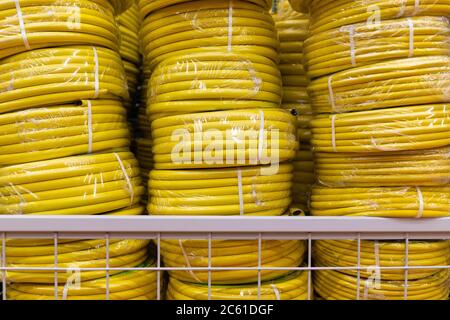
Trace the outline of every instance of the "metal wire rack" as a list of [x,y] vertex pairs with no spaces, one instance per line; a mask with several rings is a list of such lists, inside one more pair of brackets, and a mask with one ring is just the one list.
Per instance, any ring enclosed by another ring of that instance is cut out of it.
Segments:
[[[76,216],[0,216],[1,264],[0,268],[2,283],[2,299],[7,300],[7,271],[43,271],[54,272],[55,300],[59,299],[58,292],[58,272],[67,272],[68,268],[58,267],[58,249],[59,241],[65,239],[103,239],[106,243],[106,266],[102,268],[80,268],[79,271],[101,271],[106,273],[106,299],[109,300],[109,272],[114,271],[157,271],[157,300],[162,299],[161,290],[163,284],[160,276],[163,271],[201,271],[208,272],[208,298],[211,299],[211,273],[215,271],[234,270],[252,270],[258,273],[258,299],[260,298],[261,284],[261,272],[265,270],[299,270],[308,272],[308,298],[313,300],[312,277],[311,273],[320,270],[356,270],[358,282],[356,298],[360,299],[359,288],[361,265],[361,240],[400,240],[405,242],[405,266],[380,267],[380,269],[404,269],[405,280],[404,291],[404,299],[408,299],[408,272],[412,269],[424,268],[424,266],[408,266],[408,245],[410,240],[450,240],[450,218],[430,219],[396,219],[374,218],[332,217],[167,217],[150,216],[128,217]],[[53,239],[54,249],[54,266],[50,268],[38,267],[7,267],[6,239]],[[109,267],[109,251],[110,239],[128,239],[153,240],[156,246],[156,265],[151,267],[121,268]],[[208,241],[208,267],[189,267],[177,268],[164,266],[161,257],[161,242],[165,239],[191,239]],[[255,240],[258,244],[258,266],[249,267],[215,267],[211,265],[211,242],[218,240]],[[311,253],[313,241],[327,239],[350,239],[357,240],[358,248],[358,260],[356,266],[346,267],[314,267]],[[305,240],[308,248],[305,262],[303,266],[289,268],[261,266],[261,243],[265,240]],[[425,268],[450,269],[450,263],[446,265],[428,266]]]

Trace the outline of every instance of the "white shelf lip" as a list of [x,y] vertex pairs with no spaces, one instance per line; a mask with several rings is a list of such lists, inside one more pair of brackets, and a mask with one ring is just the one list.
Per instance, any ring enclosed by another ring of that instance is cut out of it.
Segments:
[[357,217],[241,217],[237,216],[223,217],[179,216],[48,216],[22,216],[0,216],[0,233],[9,232],[24,233],[28,232],[39,233],[57,232],[62,233],[192,233],[277,233],[285,234],[290,233],[404,233],[450,234],[450,218],[422,219],[404,219]]

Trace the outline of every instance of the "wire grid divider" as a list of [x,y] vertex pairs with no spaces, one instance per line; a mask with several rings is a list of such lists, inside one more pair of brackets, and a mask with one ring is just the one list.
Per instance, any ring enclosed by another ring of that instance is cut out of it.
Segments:
[[[408,274],[410,269],[424,269],[424,266],[409,266],[409,244],[411,240],[450,240],[450,218],[428,219],[404,219],[337,217],[170,217],[149,216],[127,217],[77,216],[0,216],[0,229],[2,249],[1,258],[2,299],[7,300],[7,271],[54,271],[55,300],[59,300],[58,289],[58,273],[69,270],[58,266],[58,247],[60,239],[104,239],[106,249],[105,268],[79,268],[78,271],[103,271],[106,275],[106,287],[105,294],[106,300],[110,300],[110,271],[154,271],[157,275],[157,300],[161,300],[161,276],[163,271],[203,271],[208,273],[208,299],[211,300],[212,272],[221,271],[252,270],[257,272],[258,301],[261,297],[261,271],[308,271],[307,286],[308,300],[313,299],[312,280],[311,272],[321,270],[357,270],[357,285],[356,300],[361,298],[360,288],[361,278],[361,240],[405,240],[405,266],[378,266],[379,270],[404,270],[404,299],[408,299]],[[54,249],[54,267],[7,267],[6,239],[53,239]],[[206,240],[208,244],[208,267],[163,267],[161,256],[161,239],[185,239]],[[152,267],[111,267],[109,252],[110,239],[140,239],[153,240],[156,245],[156,265]],[[258,261],[256,267],[212,267],[212,240],[254,240],[258,242]],[[312,262],[312,242],[325,239],[353,239],[357,241],[357,265],[349,267],[315,267]],[[262,267],[262,244],[262,240],[307,240],[307,261],[304,266],[292,267]],[[426,266],[429,269],[450,269],[450,264],[441,266]]]

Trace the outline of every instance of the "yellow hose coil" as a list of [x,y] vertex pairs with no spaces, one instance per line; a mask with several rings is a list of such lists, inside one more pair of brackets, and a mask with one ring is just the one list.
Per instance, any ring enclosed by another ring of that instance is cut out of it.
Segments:
[[149,178],[149,173],[153,166],[152,141],[148,138],[142,137],[136,139],[136,156],[139,162],[141,170],[141,174],[143,181],[147,182]]
[[450,29],[448,17],[427,17],[416,17],[382,21],[378,24],[371,24],[363,23],[345,26],[311,35],[305,42],[304,48],[305,64],[310,77],[315,78],[348,69],[388,60],[402,58],[427,56],[450,55]]
[[[78,268],[106,268],[106,245],[105,240],[80,240],[74,243],[80,247],[78,248],[72,243],[62,243],[58,245],[58,267],[76,271]],[[148,254],[147,247],[150,241],[146,240],[112,240],[109,246],[109,267],[114,268],[126,268],[135,267],[147,260]],[[17,248],[7,246],[6,250],[8,254],[6,262],[7,267],[24,268],[53,268],[55,264],[54,249],[53,244],[45,246],[45,248],[33,246]],[[7,271],[6,276],[8,282],[17,283],[54,284],[55,274],[54,270],[33,270],[21,270]],[[80,271],[79,276],[80,281],[88,281],[106,277],[106,271],[91,271]],[[73,273],[63,271],[58,273],[58,283],[63,284],[69,280]],[[121,272],[116,270],[110,270],[110,274],[114,275]]]
[[[211,267],[236,268],[235,270],[219,270],[211,271],[211,284],[230,284],[253,283],[257,281],[259,273],[255,270],[239,270],[239,267],[243,268],[254,267],[258,267],[258,241],[246,240],[241,241],[221,240],[212,240]],[[208,241],[200,240],[165,240],[161,242],[161,252],[165,266],[180,268],[197,267],[208,268]],[[302,264],[306,249],[305,243],[300,241],[293,241],[263,240],[261,247],[261,267],[297,267]],[[191,270],[175,271],[169,271],[170,276],[177,280],[198,283],[208,283],[208,271]],[[278,278],[291,272],[288,270],[261,270],[261,280],[264,281]]]
[[400,152],[387,152],[380,154],[336,153],[315,153],[315,168],[317,177],[320,184],[330,187],[366,187],[389,186],[444,186],[450,182],[450,147],[436,149]]
[[308,12],[311,0],[289,0],[289,2],[293,9],[298,12]]
[[384,0],[372,0],[368,1],[352,0],[310,0],[310,12],[312,20],[311,25],[311,33],[314,34],[347,25],[358,23],[367,22],[370,24],[376,24],[382,21],[406,17],[421,16],[450,16],[450,1],[448,0]]
[[113,5],[113,6],[115,9],[116,14],[119,14],[123,12],[132,6],[135,2],[135,0],[109,0]]
[[[247,1],[237,0],[232,1],[226,0],[211,1],[207,0],[185,2],[152,12],[144,20],[141,35],[145,57],[152,70],[159,63],[169,58],[187,54],[206,52],[229,52],[245,54],[256,54],[277,61],[279,44],[273,20],[267,10],[259,5]],[[141,14],[146,12],[145,8],[141,8]],[[164,0],[164,4],[169,3]],[[261,3],[266,1],[256,1]]]
[[323,77],[312,81],[308,88],[315,113],[338,113],[414,105],[441,103],[448,102],[450,98],[449,92],[450,84],[450,56],[433,56],[393,60],[351,69],[333,74],[329,77]]
[[0,6],[0,59],[26,51],[43,48],[72,45],[92,45],[109,48],[115,51],[119,50],[118,33],[118,28],[114,18],[114,9],[108,1],[104,0],[89,1],[85,0],[73,0],[64,2],[53,0],[42,0],[37,2],[30,0],[19,1],[1,1]]
[[[298,271],[277,279],[261,283],[260,292],[260,300],[308,300],[308,276],[307,272],[302,272]],[[167,292],[167,300],[208,300],[208,286],[203,284],[198,284],[180,281],[170,277]],[[215,285],[211,287],[211,300],[258,300],[258,288],[257,284],[249,284],[247,285]]]
[[68,156],[93,152],[99,152],[116,148],[124,148],[129,146],[129,131],[125,110],[120,102],[113,100],[85,100],[78,104],[69,104],[44,108],[29,109],[0,115],[0,167],[4,166]]
[[150,126],[151,121],[147,115],[146,113],[145,102],[144,104],[140,103],[142,104],[139,106],[138,119],[138,127],[140,134],[146,138],[152,139],[151,138],[151,124]]
[[[108,298],[111,300],[153,300],[157,298],[157,276],[155,271],[126,271],[110,276],[108,288],[109,292]],[[106,278],[99,278],[94,280],[85,281],[78,284],[72,283],[61,284],[57,286],[58,300],[107,300],[106,290],[107,292]],[[51,300],[55,299],[55,286],[43,284],[20,284],[15,283],[8,285],[7,292],[9,300]],[[136,267],[155,267],[154,261],[149,260]]]
[[165,115],[234,109],[265,108],[278,108],[281,102],[282,90],[282,84],[279,70],[273,61],[262,56],[251,54],[239,54],[227,52],[211,52],[177,56],[166,60],[158,65],[152,74],[149,85],[151,89],[148,93],[148,114],[155,117],[160,114]]
[[314,158],[309,146],[303,145],[296,155],[293,161],[294,168],[293,189],[293,203],[299,207],[303,212],[309,212],[309,203],[311,194],[311,190],[312,186],[315,182],[314,165]]
[[191,114],[161,118],[152,122],[153,148],[155,169],[209,168],[222,167],[231,167],[275,163],[292,160],[298,147],[295,137],[295,128],[290,114],[284,110],[276,109],[250,109],[246,110],[215,112]]
[[389,151],[405,151],[410,150],[433,149],[450,145],[450,106],[446,104],[438,104],[434,105],[425,105],[356,112],[333,115],[319,115],[311,122],[313,137],[311,142],[316,152],[332,152],[363,153],[367,152],[382,153]]
[[48,49],[41,49],[19,54],[0,61],[0,113],[10,112],[34,107],[78,101],[84,99],[113,99],[128,98],[127,86],[125,73],[121,59],[118,53],[108,49],[99,47],[83,47],[63,47]]
[[127,151],[118,151],[114,153],[97,154],[64,158],[5,167],[0,169],[0,204],[0,214],[48,214],[52,215],[89,214],[102,214],[131,207],[139,203],[140,197],[144,191],[139,174],[139,166],[133,155]]
[[384,187],[362,188],[334,188],[314,187],[312,192],[311,203],[311,214],[317,216],[365,216],[399,218],[430,218],[450,216],[450,187]]
[[123,59],[138,65],[141,61],[140,56],[140,50],[139,33],[141,25],[137,4],[132,4],[134,5],[118,16],[117,19],[118,24],[120,33],[120,54]]
[[154,170],[150,172],[149,191],[150,189],[148,210],[149,214],[162,215],[273,215],[281,215],[285,213],[291,201],[292,175],[292,164],[282,164],[274,175],[265,175],[261,168],[255,167],[236,169],[169,170]]

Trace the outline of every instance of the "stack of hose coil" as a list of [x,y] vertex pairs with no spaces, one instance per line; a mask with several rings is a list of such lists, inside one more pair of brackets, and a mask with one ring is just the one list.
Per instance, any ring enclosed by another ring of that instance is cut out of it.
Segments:
[[295,11],[300,12],[308,12],[310,3],[313,0],[289,0],[289,2],[291,6]]
[[283,85],[283,91],[282,108],[290,111],[296,117],[297,131],[298,139],[300,143],[300,148],[294,160],[294,181],[293,198],[295,206],[304,212],[308,212],[309,197],[311,188],[314,183],[314,179],[313,158],[310,145],[310,123],[312,116],[311,106],[306,88],[308,84],[308,80],[306,74],[303,63],[303,49],[309,26],[309,17],[305,14],[295,12],[287,0],[280,0],[273,3],[272,13],[279,36],[280,42],[280,62],[279,67],[281,72]]
[[[313,253],[316,266],[330,268],[324,270],[316,271],[314,275],[315,291],[323,298],[329,300],[349,300],[358,298],[358,292],[360,299],[417,300],[447,300],[449,293],[449,280],[450,273],[448,269],[443,267],[449,265],[450,245],[448,241],[409,242],[408,247],[404,242],[384,241],[361,241],[359,259],[358,255],[358,242],[354,240],[322,240],[314,242]],[[349,268],[353,267],[356,269],[345,269],[333,270],[332,268]],[[361,271],[357,271],[358,261],[360,261]],[[406,279],[408,284],[405,288]]]
[[207,285],[180,281],[174,278],[169,279],[167,294],[167,300],[209,300],[222,300],[226,299],[233,300],[308,300],[308,292],[307,288],[308,278],[307,272],[302,272],[298,271],[279,278],[261,283],[258,296],[258,286],[253,284],[248,285],[244,284],[240,285],[224,285],[211,287],[209,293]]

